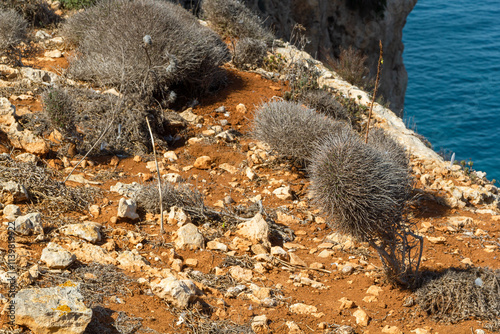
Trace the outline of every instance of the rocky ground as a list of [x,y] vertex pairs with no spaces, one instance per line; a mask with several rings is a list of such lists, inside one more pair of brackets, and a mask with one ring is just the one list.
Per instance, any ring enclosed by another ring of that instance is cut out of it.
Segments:
[[[83,211],[59,214],[53,206],[31,204],[22,185],[2,177],[2,224],[0,228],[0,251],[4,261],[0,268],[3,333],[48,333],[47,327],[64,327],[67,333],[467,333],[488,333],[487,321],[471,319],[450,323],[436,321],[416,305],[414,292],[393,286],[386,281],[378,255],[367,245],[335,233],[308,199],[308,181],[303,170],[274,155],[267,145],[248,135],[254,111],[259,104],[280,96],[287,90],[286,82],[269,80],[259,73],[238,71],[228,66],[230,85],[216,95],[200,99],[198,105],[180,110],[185,130],[172,147],[156,147],[162,182],[173,184],[185,183],[202,195],[205,211],[164,208],[164,235],[160,230],[160,215],[137,210],[134,195],[138,186],[158,183],[154,155],[86,157],[73,173],[66,185],[80,189],[99,188],[93,194],[94,204]],[[429,149],[389,111],[377,104],[375,121],[404,144],[412,155],[412,165],[418,198],[411,209],[411,217],[424,241],[421,271],[426,275],[454,268],[486,267],[499,270],[500,240],[498,190],[478,173],[467,173],[459,166],[451,167]],[[65,67],[71,51],[65,49],[59,37],[44,36],[40,32],[39,53],[24,61],[25,68],[0,67],[2,96],[0,100],[1,162],[6,166],[19,162],[34,162],[40,166],[55,171],[54,178],[62,182],[83,156],[70,151],[60,158],[51,153],[62,141],[56,132],[47,138],[38,137],[18,124],[19,116],[42,111],[40,92],[43,87],[64,79],[58,76]],[[366,94],[339,80],[336,75],[323,68],[322,82],[366,105],[370,102]],[[16,272],[16,325],[9,325],[9,269]],[[9,262],[8,252],[12,248],[16,254],[15,264]],[[276,51],[291,55],[294,48]],[[8,226],[15,226],[15,237],[9,231]]]

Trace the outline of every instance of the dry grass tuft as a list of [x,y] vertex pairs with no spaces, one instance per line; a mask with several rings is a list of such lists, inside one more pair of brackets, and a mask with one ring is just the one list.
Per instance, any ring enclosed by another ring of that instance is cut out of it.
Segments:
[[348,49],[341,48],[339,59],[335,61],[331,61],[329,65],[346,81],[367,91],[373,90],[374,86],[373,79],[369,78],[369,70],[366,66],[367,56],[362,54],[360,50],[356,50],[351,45]]
[[[197,217],[205,215],[205,208],[202,195],[185,184],[173,184],[169,182],[164,182],[162,185],[162,197],[164,209],[168,210],[173,206],[181,207],[192,216]],[[149,185],[144,185],[135,193],[133,197],[136,201],[138,205],[138,208],[150,213],[159,213],[160,208],[159,199],[159,191],[157,186],[151,184]]]
[[96,196],[100,193],[99,189],[91,187],[72,187],[66,186],[62,181],[57,181],[58,175],[54,172],[50,170],[31,163],[16,162],[6,155],[0,155],[0,182],[14,181],[23,185],[27,189],[31,202],[43,208],[56,212],[82,211],[87,210],[89,205],[93,203]]
[[416,299],[421,308],[437,320],[453,323],[463,320],[475,318],[491,322],[486,326],[489,330],[496,331],[500,329],[500,271],[486,268],[471,268],[466,270],[449,269],[437,277],[433,277],[427,280],[423,285],[416,293]]
[[315,143],[330,133],[334,133],[340,130],[345,125],[300,104],[295,102],[279,101],[274,101],[263,104],[257,111],[253,123],[253,137],[269,144],[279,155],[288,156],[305,163],[311,156]]
[[[61,29],[69,41],[78,45],[78,57],[70,62],[69,74],[76,79],[92,81],[98,84],[122,87],[122,91],[141,93],[143,97],[156,96],[168,101],[171,91],[180,85],[185,93],[204,93],[220,88],[226,76],[220,66],[229,60],[229,51],[218,35],[200,24],[195,17],[181,7],[166,1],[144,0],[135,1],[119,0],[103,0],[95,5],[71,17]],[[144,42],[145,35],[150,36],[150,43]]]

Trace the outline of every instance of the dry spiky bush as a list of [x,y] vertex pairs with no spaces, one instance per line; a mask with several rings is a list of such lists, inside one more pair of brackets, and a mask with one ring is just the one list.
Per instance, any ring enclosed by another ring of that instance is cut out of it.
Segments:
[[233,57],[233,62],[236,67],[240,69],[254,69],[262,65],[267,52],[267,46],[263,41],[255,39],[249,38],[244,38],[237,41],[234,48]]
[[309,90],[304,92],[297,97],[298,101],[312,108],[321,113],[329,116],[335,119],[344,120],[348,120],[352,122],[353,115],[348,115],[346,110],[335,98],[332,94],[324,90]]
[[139,92],[145,97],[156,95],[165,100],[172,88],[182,86],[185,93],[205,93],[219,88],[225,79],[224,71],[219,67],[229,60],[229,51],[218,35],[200,24],[195,17],[181,7],[167,1],[143,0],[134,1],[122,0],[103,0],[96,5],[71,17],[63,27],[62,31],[69,41],[78,45],[77,57],[70,62],[69,73],[73,78],[92,81],[98,84],[115,86],[126,92]]
[[366,241],[377,250],[384,264],[389,278],[403,284],[410,284],[409,281],[418,269],[421,253],[421,239],[413,235],[404,215],[406,211],[408,202],[411,197],[412,185],[408,167],[402,166],[382,153],[380,147],[376,149],[365,144],[357,134],[346,126],[326,136],[316,145],[308,170],[311,183],[312,200],[330,220],[332,227],[341,233],[350,235],[361,241]]
[[60,20],[60,17],[53,11],[45,0],[2,0],[0,3],[0,9],[12,9],[21,15],[32,25],[38,27],[43,27],[51,24],[56,23]]
[[368,140],[368,144],[372,147],[376,149],[389,159],[393,161],[402,167],[407,169],[409,165],[409,158],[404,147],[389,136],[383,129],[379,128],[374,128],[370,130]]
[[57,174],[50,170],[31,163],[16,162],[6,155],[0,155],[0,182],[13,181],[21,184],[27,189],[31,202],[45,209],[57,212],[82,211],[87,210],[89,205],[93,203],[96,196],[100,193],[99,189],[90,187],[70,187],[57,180],[59,178]]
[[89,89],[73,88],[52,88],[43,94],[44,109],[42,115],[49,125],[49,132],[54,128],[63,132],[68,140],[74,143],[81,153],[88,151],[94,144],[112,121],[113,123],[100,142],[100,149],[94,150],[92,154],[141,154],[148,153],[151,149],[151,140],[145,135],[148,131],[145,117],[149,116],[156,142],[164,144],[163,135],[168,132],[168,126],[160,113],[153,109],[147,109],[135,99],[127,97],[120,98],[111,94],[100,94]]
[[23,17],[13,10],[0,10],[0,54],[4,53],[9,49],[15,47],[26,38],[26,29],[28,24],[23,18]]
[[[205,212],[205,208],[202,195],[187,184],[175,184],[168,182],[164,182],[162,185],[162,198],[164,211],[174,206],[182,208],[191,215],[195,217],[203,216]],[[133,195],[133,199],[137,202],[139,209],[149,213],[158,213],[160,210],[160,196],[157,185],[144,185]]]
[[435,277],[428,278],[421,288],[416,291],[416,301],[423,310],[432,316],[437,320],[454,323],[463,320],[474,318],[490,321],[487,326],[489,330],[496,331],[500,330],[500,270],[493,270],[486,268],[471,268],[466,270],[450,269]]
[[242,38],[250,38],[264,41],[267,45],[271,45],[274,39],[273,35],[268,29],[264,28],[262,20],[239,0],[204,0],[201,6],[202,12],[204,16],[214,27],[220,34],[231,37]]
[[255,115],[253,123],[253,137],[267,143],[280,155],[287,156],[302,162],[306,162],[310,157],[316,142],[330,133],[339,131],[345,125],[304,106],[298,103],[286,101],[274,101],[263,104],[258,110]]

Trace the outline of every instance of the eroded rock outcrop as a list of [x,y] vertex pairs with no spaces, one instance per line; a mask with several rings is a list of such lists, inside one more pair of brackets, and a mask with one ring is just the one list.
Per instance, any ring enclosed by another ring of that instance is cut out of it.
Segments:
[[369,68],[372,75],[376,74],[379,51],[378,41],[382,40],[384,51],[384,69],[381,75],[381,85],[379,91],[390,103],[392,110],[399,115],[404,105],[404,97],[408,79],[402,57],[404,46],[402,42],[402,33],[407,17],[416,4],[417,0],[387,0],[385,10],[379,13],[367,10],[352,8],[348,6],[349,1],[337,0],[244,0],[248,7],[261,13],[267,24],[271,26],[278,37],[286,40],[290,39],[294,25],[298,23],[307,29],[305,34],[310,42],[305,48],[308,53],[321,60],[325,60],[330,56],[339,54],[341,46],[347,47],[351,45],[365,53],[368,57]]

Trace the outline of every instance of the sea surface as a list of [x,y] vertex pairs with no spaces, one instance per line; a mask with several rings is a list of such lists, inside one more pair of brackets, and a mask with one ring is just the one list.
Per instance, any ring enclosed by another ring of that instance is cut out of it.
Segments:
[[473,169],[486,172],[489,180],[493,179],[500,180],[500,0],[469,1],[461,0],[419,0],[407,20],[403,35],[405,47],[403,57],[409,78],[405,101],[405,121],[409,127],[426,137],[432,144],[435,151],[444,153],[448,160],[454,151],[457,160],[473,160]]

